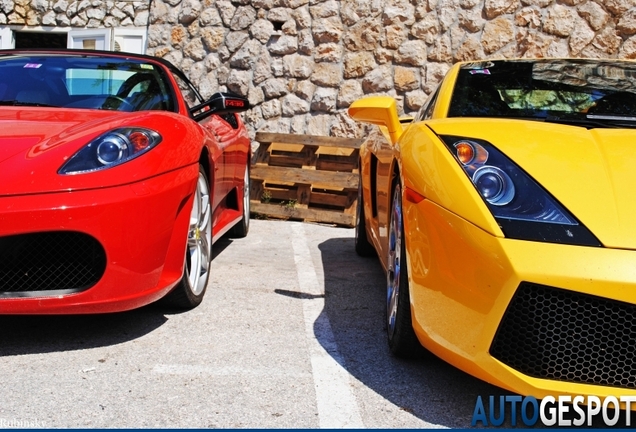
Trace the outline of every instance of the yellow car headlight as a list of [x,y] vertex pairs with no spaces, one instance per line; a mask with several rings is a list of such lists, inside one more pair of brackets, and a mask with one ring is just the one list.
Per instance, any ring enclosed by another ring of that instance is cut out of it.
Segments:
[[479,139],[451,136],[441,136],[441,138],[466,173],[507,237],[520,239],[591,246],[602,246],[598,239],[552,196],[523,170],[490,143]]

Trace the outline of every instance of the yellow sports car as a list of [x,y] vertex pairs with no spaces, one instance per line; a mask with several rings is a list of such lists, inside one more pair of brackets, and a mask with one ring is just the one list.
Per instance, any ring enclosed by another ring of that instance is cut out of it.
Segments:
[[486,61],[455,64],[417,115],[409,122],[400,121],[394,98],[379,96],[359,99],[348,110],[355,120],[379,125],[361,148],[359,206],[356,230],[356,251],[361,255],[378,255],[387,275],[387,313],[388,343],[393,354],[407,356],[422,346],[453,365],[485,381],[520,394],[542,398],[551,395],[595,395],[601,397],[636,394],[636,62],[614,60],[519,59]]

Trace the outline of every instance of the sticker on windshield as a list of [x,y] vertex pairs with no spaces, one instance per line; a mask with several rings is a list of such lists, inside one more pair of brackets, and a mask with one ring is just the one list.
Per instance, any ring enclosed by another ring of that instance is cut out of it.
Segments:
[[147,69],[152,70],[153,68],[153,66],[149,64],[141,64],[140,67],[142,69]]
[[474,70],[470,70],[469,74],[481,74],[490,75],[490,73],[489,69],[476,69]]
[[28,63],[24,65],[24,68],[32,68],[36,69],[41,67],[43,65],[41,64],[32,63]]
[[472,62],[466,63],[461,65],[461,69],[483,70],[494,67],[495,64],[491,61],[482,61],[480,62]]

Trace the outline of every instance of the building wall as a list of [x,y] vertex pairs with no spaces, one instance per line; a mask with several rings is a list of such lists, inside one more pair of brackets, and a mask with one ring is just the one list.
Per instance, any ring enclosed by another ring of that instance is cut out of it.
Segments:
[[352,101],[365,95],[380,93],[396,97],[403,112],[409,114],[416,112],[453,62],[471,59],[525,57],[569,57],[636,58],[636,0],[236,0],[149,0],[144,2],[89,0],[0,0],[0,24],[89,27],[148,26],[148,53],[166,58],[186,71],[205,96],[227,90],[247,96],[253,108],[244,115],[252,133],[259,131],[341,136],[357,135],[359,128],[346,114],[346,109]]

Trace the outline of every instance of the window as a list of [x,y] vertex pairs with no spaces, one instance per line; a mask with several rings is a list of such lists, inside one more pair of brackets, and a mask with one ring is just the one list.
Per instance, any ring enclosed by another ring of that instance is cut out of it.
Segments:
[[81,69],[67,69],[65,73],[66,86],[70,96],[79,95],[116,95],[123,83],[130,77],[134,75],[134,71],[104,70],[87,69],[83,68]]
[[99,56],[70,54],[66,55],[41,53],[35,53],[31,55],[5,55],[0,58],[0,97],[5,104],[95,109],[104,109],[126,111],[157,110],[175,111],[176,107],[171,84],[162,68],[148,61],[112,56]]
[[599,120],[628,120],[636,119],[636,65],[626,62],[615,63],[610,60],[563,60],[541,59],[540,60],[488,61],[463,65],[459,72],[448,113],[449,117],[481,117],[530,118],[548,121],[582,121]]
[[64,48],[89,49],[126,52],[144,54],[146,50],[147,32],[146,28],[108,28],[86,29],[74,29],[50,27],[26,28],[22,26],[0,26],[0,49],[25,48]]
[[202,98],[194,88],[191,84],[178,74],[174,73],[173,72],[173,76],[176,81],[186,103],[189,109],[204,102]]
[[434,109],[440,89],[441,82],[436,89],[423,106],[420,110],[420,112],[417,117],[419,121],[424,120],[431,119],[433,114]]
[[10,49],[14,47],[14,42],[13,31],[9,28],[0,28],[0,49]]

